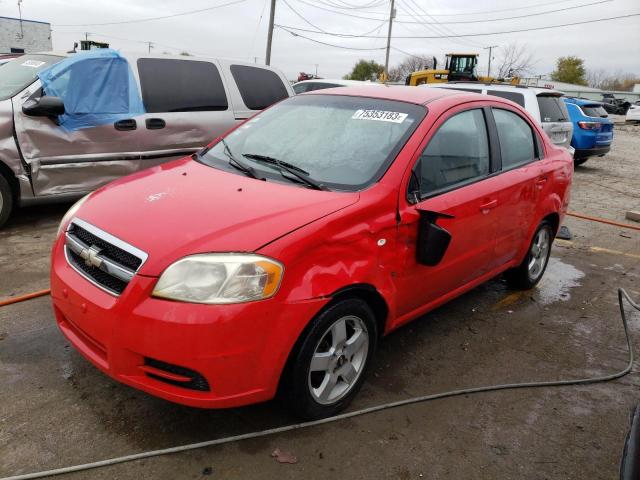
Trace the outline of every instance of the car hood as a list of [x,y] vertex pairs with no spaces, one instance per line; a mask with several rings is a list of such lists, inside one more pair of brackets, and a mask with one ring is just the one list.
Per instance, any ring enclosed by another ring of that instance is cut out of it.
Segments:
[[190,159],[183,159],[146,170],[112,183],[94,192],[76,213],[77,217],[146,252],[150,256],[138,273],[142,275],[157,276],[171,263],[186,255],[208,252],[251,252],[301,227],[358,201],[359,193],[318,191],[290,184],[262,181],[212,168]]

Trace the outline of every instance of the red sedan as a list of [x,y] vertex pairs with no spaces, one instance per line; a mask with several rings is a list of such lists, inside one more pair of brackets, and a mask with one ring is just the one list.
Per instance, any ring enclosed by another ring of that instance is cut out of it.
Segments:
[[540,281],[548,261],[552,241],[566,211],[573,168],[572,159],[564,149],[554,147],[538,125],[522,108],[506,100],[461,92],[403,87],[370,87],[324,90],[287,99],[252,118],[193,156],[141,172],[108,185],[79,201],[64,218],[52,254],[51,288],[56,319],[63,334],[94,366],[121,382],[174,402],[205,408],[231,407],[269,400],[282,390],[296,413],[308,419],[332,415],[344,408],[358,391],[371,364],[380,337],[501,273],[517,288],[532,288]]

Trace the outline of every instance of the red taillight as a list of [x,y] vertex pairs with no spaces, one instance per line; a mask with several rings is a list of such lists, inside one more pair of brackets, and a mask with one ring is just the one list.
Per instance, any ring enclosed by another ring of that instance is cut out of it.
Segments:
[[589,130],[599,130],[601,127],[601,123],[597,122],[590,122],[581,121],[577,122],[579,127],[582,129]]

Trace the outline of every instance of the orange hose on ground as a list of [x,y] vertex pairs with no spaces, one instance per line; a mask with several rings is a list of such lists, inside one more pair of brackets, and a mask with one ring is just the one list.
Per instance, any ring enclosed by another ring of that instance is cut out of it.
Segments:
[[629,229],[634,230],[640,231],[640,226],[636,226],[617,222],[597,217],[593,217],[582,214],[571,212],[567,212],[567,215],[582,219],[601,223],[615,226]]
[[30,293],[11,298],[4,300],[0,300],[0,307],[9,305],[20,302],[50,294],[50,289],[45,289],[47,290],[43,290]]

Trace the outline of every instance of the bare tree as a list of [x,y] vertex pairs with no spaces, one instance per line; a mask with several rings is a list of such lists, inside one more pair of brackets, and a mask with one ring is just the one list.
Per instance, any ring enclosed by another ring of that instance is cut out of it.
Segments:
[[534,66],[537,61],[527,47],[516,43],[512,43],[501,49],[501,54],[497,62],[497,78],[520,77],[524,76],[532,71]]
[[587,83],[589,87],[598,88],[602,88],[602,86],[607,80],[609,75],[605,69],[599,68],[601,69],[588,69],[586,73],[586,77]]
[[389,81],[404,81],[407,76],[413,72],[421,70],[433,68],[434,67],[433,56],[424,54],[419,55],[414,55],[406,58],[399,64],[389,70]]

